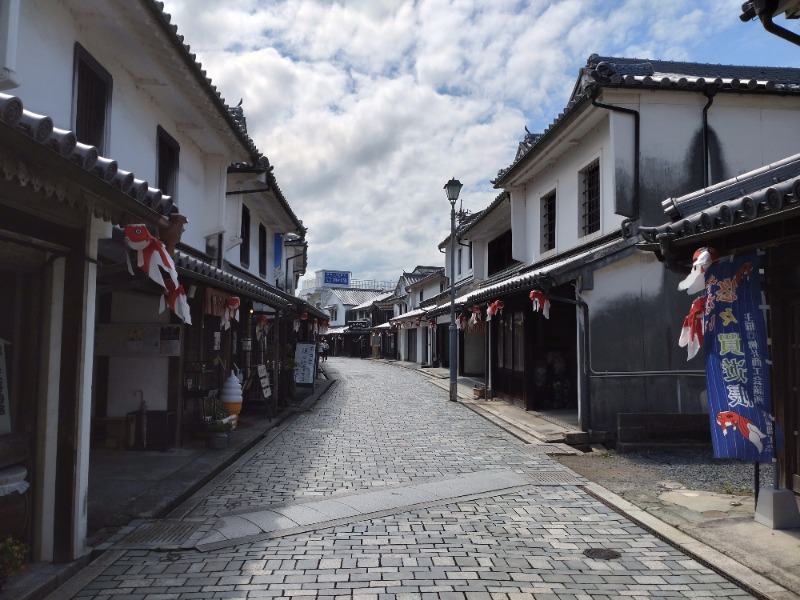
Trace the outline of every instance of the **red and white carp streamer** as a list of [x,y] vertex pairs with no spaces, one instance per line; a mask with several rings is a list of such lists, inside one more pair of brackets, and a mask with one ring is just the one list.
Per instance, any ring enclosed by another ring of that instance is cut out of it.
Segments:
[[693,255],[693,262],[691,272],[679,283],[678,288],[681,291],[685,291],[689,294],[695,294],[701,292],[705,287],[705,273],[709,266],[710,266],[719,259],[719,255],[715,249],[708,247],[704,247],[696,250]]
[[533,312],[541,312],[545,318],[549,319],[550,306],[550,302],[547,296],[542,292],[538,290],[532,290],[529,296],[533,304]]
[[[178,275],[173,261],[161,241],[157,239],[150,233],[145,224],[134,224],[124,227],[124,244],[137,252],[137,266],[145,272],[149,278],[162,288],[164,294],[161,299],[161,313],[167,305],[181,319],[187,324],[191,324],[191,318],[184,288],[178,281]],[[133,275],[133,270],[126,252],[129,273]],[[165,281],[163,273],[170,277]]]
[[491,320],[492,317],[496,314],[502,314],[502,310],[504,306],[504,301],[500,300],[497,300],[489,304],[487,311],[487,321]]
[[226,330],[230,328],[230,323],[231,319],[239,321],[239,315],[240,299],[235,296],[231,296],[226,300],[226,304],[222,311],[221,320],[221,325],[220,329]]
[[704,338],[704,317],[706,301],[705,295],[695,299],[692,304],[689,314],[685,317],[682,327],[679,342],[679,347],[687,347],[688,351],[688,356],[687,360],[691,360],[699,351],[703,344]]

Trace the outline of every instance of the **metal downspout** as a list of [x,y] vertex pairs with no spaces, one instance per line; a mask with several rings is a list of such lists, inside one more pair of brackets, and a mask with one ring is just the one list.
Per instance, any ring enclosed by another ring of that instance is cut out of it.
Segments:
[[702,120],[703,124],[702,128],[703,140],[703,163],[704,167],[703,176],[703,182],[704,188],[709,187],[710,183],[709,151],[708,132],[708,118],[707,114],[709,109],[713,102],[713,98],[717,92],[717,88],[714,84],[705,87],[704,94],[707,98],[707,102],[704,107],[702,113]]
[[[765,0],[762,6],[758,7],[762,10],[757,9],[757,15],[765,30],[794,44],[800,46],[800,36],[784,28],[779,26],[773,22],[773,16],[778,6],[778,0]],[[759,1],[753,4],[761,4]]]

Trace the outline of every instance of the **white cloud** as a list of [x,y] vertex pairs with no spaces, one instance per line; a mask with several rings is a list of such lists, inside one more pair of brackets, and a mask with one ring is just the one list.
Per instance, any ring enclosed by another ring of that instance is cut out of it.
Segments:
[[759,45],[737,41],[768,36],[758,25],[739,22],[741,0],[677,0],[655,3],[650,0],[552,0],[303,0],[242,0],[215,4],[203,0],[166,0],[164,7],[230,105],[242,98],[250,136],[275,167],[276,178],[293,210],[309,229],[309,273],[322,268],[350,270],[357,279],[393,280],[418,264],[444,264],[437,244],[449,234],[449,208],[441,186],[453,176],[464,182],[463,206],[474,211],[486,206],[498,195],[488,182],[512,160],[525,126],[541,132],[563,109],[580,69],[590,54],[745,64],[785,64],[788,59],[759,54]]

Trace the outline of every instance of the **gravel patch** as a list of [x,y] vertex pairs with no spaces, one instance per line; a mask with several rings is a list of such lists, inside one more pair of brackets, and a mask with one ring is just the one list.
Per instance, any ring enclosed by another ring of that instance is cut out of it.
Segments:
[[[714,459],[711,449],[697,449],[653,450],[621,454],[611,451],[590,453],[574,456],[556,456],[560,462],[580,474],[612,491],[621,492],[634,490],[654,492],[676,487],[725,493],[752,495],[755,481],[753,463],[729,459]],[[773,463],[761,463],[759,471],[760,488],[771,488],[773,483]]]

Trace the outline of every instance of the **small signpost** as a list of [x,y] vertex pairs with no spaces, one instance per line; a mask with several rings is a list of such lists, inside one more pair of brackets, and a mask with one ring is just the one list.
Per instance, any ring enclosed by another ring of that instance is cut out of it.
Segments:
[[297,343],[295,351],[295,382],[299,385],[309,385],[313,386],[316,373],[316,343]]

